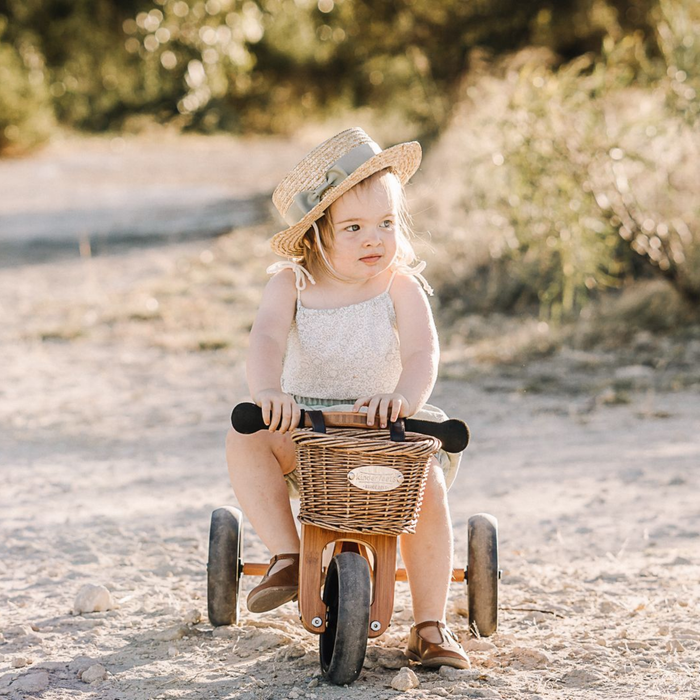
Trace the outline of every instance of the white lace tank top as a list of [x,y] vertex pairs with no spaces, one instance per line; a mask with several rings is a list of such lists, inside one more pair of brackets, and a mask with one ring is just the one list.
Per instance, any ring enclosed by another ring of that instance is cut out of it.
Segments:
[[325,309],[313,309],[305,307],[297,300],[296,317],[289,334],[282,376],[282,391],[297,396],[354,401],[360,396],[393,392],[398,382],[402,368],[394,307],[388,290],[366,301],[344,307]]
[[[313,277],[298,263],[284,261],[267,268],[269,273],[274,274],[284,269],[292,269],[296,278],[297,300],[295,318],[289,332],[280,386],[284,392],[299,397],[311,397],[321,399],[336,399],[338,403],[352,402],[361,396],[393,392],[398,384],[402,368],[395,309],[389,292],[397,271],[393,273],[385,291],[369,300],[338,308],[316,309],[305,307],[301,302],[300,292],[306,287],[306,279],[315,284]],[[420,273],[426,265],[422,262],[418,267],[399,270],[417,276],[429,292],[433,292]]]

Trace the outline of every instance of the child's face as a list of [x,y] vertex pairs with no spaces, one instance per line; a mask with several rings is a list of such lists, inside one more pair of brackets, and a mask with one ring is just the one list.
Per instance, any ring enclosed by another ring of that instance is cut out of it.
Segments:
[[388,269],[393,261],[397,251],[396,230],[398,224],[396,206],[390,193],[379,178],[375,178],[362,188],[355,187],[343,195],[331,205],[330,210],[334,233],[334,242],[329,254],[331,264],[337,272],[346,277],[360,281],[373,278]]

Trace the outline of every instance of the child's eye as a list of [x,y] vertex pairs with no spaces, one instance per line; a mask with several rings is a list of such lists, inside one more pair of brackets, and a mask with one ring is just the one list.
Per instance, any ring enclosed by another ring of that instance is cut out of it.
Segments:
[[389,219],[382,221],[382,225],[386,228],[389,228],[393,226],[393,221]]
[[345,230],[351,232],[355,232],[359,230],[360,229],[359,225],[355,224],[353,224],[345,228]]

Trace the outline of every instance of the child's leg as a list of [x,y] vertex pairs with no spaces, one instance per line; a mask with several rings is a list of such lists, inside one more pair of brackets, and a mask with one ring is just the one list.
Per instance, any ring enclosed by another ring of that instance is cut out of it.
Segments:
[[[407,570],[412,599],[415,624],[425,621],[445,621],[445,616],[449,585],[452,573],[453,535],[447,499],[447,492],[443,471],[433,457],[415,534],[400,536],[401,553]],[[421,631],[421,635],[428,641],[441,642],[440,634],[437,628],[429,627]]]
[[[292,470],[295,458],[294,445],[289,433],[284,434],[262,431],[249,435],[244,435],[230,429],[225,442],[230,480],[239,503],[257,534],[273,555],[298,552],[300,547],[286,484],[283,474]],[[281,568],[286,562],[281,561],[277,563]]]

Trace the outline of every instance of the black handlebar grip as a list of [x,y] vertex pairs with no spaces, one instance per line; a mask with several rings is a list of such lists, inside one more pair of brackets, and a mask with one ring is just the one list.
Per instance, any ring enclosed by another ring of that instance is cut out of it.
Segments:
[[231,423],[233,427],[238,433],[245,434],[251,434],[267,428],[263,420],[261,408],[253,403],[240,403],[234,407],[231,416]]
[[466,423],[457,419],[451,419],[441,422],[437,422],[414,419],[406,419],[406,430],[432,436],[440,440],[445,451],[452,453],[458,453],[464,450],[468,446],[470,438],[470,434],[469,429]]
[[[465,449],[469,443],[470,435],[468,426],[463,421],[456,419],[451,419],[441,422],[428,421],[410,418],[405,421],[406,430],[436,437],[442,442],[443,449],[452,453],[458,453]],[[240,403],[234,407],[231,416],[231,424],[237,432],[244,434],[251,434],[258,431],[267,429],[267,425],[263,421],[261,408],[253,403]],[[300,425],[304,425],[304,411],[302,410]]]

